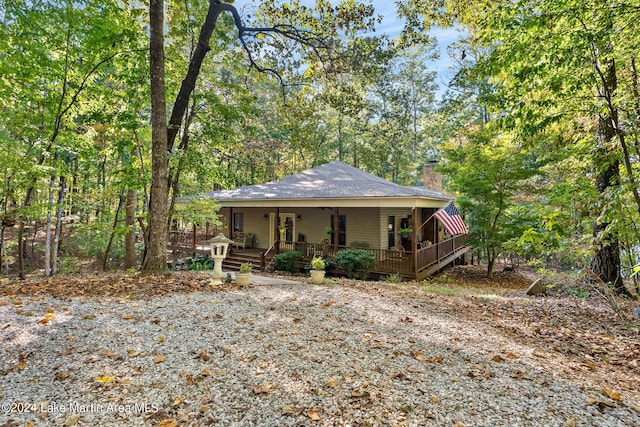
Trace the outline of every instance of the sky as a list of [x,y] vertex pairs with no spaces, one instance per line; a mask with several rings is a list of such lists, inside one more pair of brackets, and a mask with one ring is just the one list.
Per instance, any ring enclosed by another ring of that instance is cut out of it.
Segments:
[[[451,61],[447,53],[447,47],[462,37],[460,31],[454,28],[446,29],[437,29],[432,30],[432,34],[437,40],[440,53],[440,59],[433,64],[433,69],[436,73],[436,82],[439,88],[436,94],[436,99],[440,99],[446,89],[446,85],[451,76],[450,68]],[[388,0],[371,0],[377,14],[383,16],[383,20],[376,30],[376,34],[385,33],[393,37],[398,34],[403,28],[404,22],[397,17],[395,2]],[[252,2],[260,0],[236,0],[235,5],[240,12],[241,16],[253,10]],[[314,4],[313,0],[302,0],[303,3]]]

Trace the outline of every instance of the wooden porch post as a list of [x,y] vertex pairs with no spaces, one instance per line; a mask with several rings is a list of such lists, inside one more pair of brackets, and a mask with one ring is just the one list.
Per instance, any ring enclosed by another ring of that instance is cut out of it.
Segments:
[[275,235],[274,233],[276,244],[276,254],[280,253],[279,248],[280,250],[280,235],[278,225],[278,223],[280,215],[280,211],[279,207],[276,207],[275,217],[274,219],[274,223],[275,231],[274,229]]
[[192,256],[195,257],[196,255],[196,236],[197,228],[195,224],[193,224],[192,227],[193,234],[192,239]]
[[417,212],[417,208],[413,206],[412,211],[412,242],[413,264],[413,272],[417,277],[418,269],[418,246],[417,237],[418,233],[417,226],[418,228]]
[[339,240],[339,209],[340,208],[336,207],[336,212],[334,216],[333,231],[333,238],[334,242],[333,247],[334,254],[337,252]]

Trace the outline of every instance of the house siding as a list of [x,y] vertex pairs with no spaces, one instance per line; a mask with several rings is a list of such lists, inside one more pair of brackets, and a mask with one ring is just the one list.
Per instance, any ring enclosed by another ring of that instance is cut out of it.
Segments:
[[397,209],[385,208],[380,209],[379,222],[379,242],[378,244],[380,249],[389,249],[388,244],[388,235],[387,228],[389,216],[395,216],[396,242],[400,242],[400,237],[399,233],[401,220],[411,215],[411,209],[395,208]]

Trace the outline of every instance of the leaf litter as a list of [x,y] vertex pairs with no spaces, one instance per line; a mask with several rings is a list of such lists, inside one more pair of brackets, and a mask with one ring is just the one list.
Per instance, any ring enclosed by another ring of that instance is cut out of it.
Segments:
[[[184,273],[155,276],[113,273],[103,278],[90,275],[30,281],[1,288],[0,311],[0,338],[7,343],[20,339],[19,327],[37,333],[39,327],[71,345],[48,355],[49,343],[39,340],[7,348],[8,361],[0,364],[0,376],[7,381],[0,390],[4,400],[19,392],[24,400],[35,390],[47,390],[47,383],[64,393],[65,388],[98,383],[102,397],[122,401],[124,396],[157,396],[158,413],[136,414],[149,425],[179,425],[193,421],[209,425],[227,425],[242,420],[255,424],[299,425],[304,423],[423,425],[475,425],[491,419],[519,419],[526,426],[542,421],[566,425],[611,425],[640,422],[637,361],[640,356],[638,330],[616,318],[600,303],[573,298],[527,297],[516,285],[500,287],[497,297],[486,298],[487,284],[480,293],[468,292],[470,279],[466,278],[467,287],[454,295],[431,294],[415,284],[390,284],[342,279],[321,287],[282,285],[242,289],[210,285],[207,274]],[[57,422],[95,424],[96,419],[82,413],[78,419],[67,414]],[[78,364],[94,374],[87,376],[72,368],[61,372],[54,367]],[[88,349],[103,341],[112,343],[87,358]],[[123,420],[113,419],[113,424],[101,419],[100,425],[117,425]],[[113,331],[103,328],[105,321],[115,324]],[[37,382],[25,382],[20,378],[33,378],[38,371]],[[212,303],[211,292],[221,293]]]

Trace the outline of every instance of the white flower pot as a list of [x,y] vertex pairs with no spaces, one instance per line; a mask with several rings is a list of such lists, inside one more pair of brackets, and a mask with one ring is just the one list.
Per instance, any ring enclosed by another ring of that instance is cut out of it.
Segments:
[[310,270],[311,280],[313,284],[322,284],[325,276],[325,271],[323,270]]
[[239,286],[247,286],[250,284],[251,280],[251,273],[241,273],[237,272],[235,276],[236,280],[236,284]]

